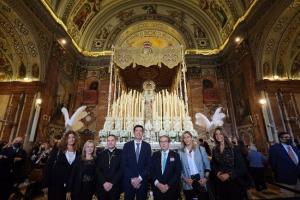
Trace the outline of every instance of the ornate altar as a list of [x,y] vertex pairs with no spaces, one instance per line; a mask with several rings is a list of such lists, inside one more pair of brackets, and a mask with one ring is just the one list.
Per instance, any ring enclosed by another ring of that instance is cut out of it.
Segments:
[[[107,134],[114,134],[120,138],[117,146],[120,147],[126,142],[133,138],[133,127],[138,124],[144,126],[145,130],[144,140],[148,141],[154,149],[159,147],[158,140],[160,135],[167,135],[172,139],[171,148],[178,149],[180,146],[180,138],[183,131],[189,131],[196,136],[197,134],[193,127],[193,124],[189,115],[187,102],[188,102],[186,82],[186,66],[184,60],[183,46],[172,46],[164,49],[154,48],[150,41],[144,41],[142,50],[133,48],[129,49],[119,48],[113,49],[113,53],[109,70],[110,74],[110,82],[107,114],[103,129],[99,131],[99,138],[104,144]],[[150,78],[141,83],[141,89],[136,89],[128,88],[122,79],[120,71],[130,65],[134,68],[137,65],[143,65],[144,67],[157,66],[158,68],[162,65],[172,68],[177,67],[176,74],[171,85],[167,88],[158,88],[155,81]]]

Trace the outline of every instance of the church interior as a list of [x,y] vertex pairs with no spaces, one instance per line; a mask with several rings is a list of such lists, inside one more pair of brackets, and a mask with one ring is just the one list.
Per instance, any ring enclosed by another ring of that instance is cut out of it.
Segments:
[[0,140],[8,143],[16,137],[22,137],[24,141],[24,149],[29,151],[36,142],[50,141],[55,136],[64,134],[65,123],[61,108],[66,107],[71,116],[80,106],[86,106],[87,115],[81,120],[82,126],[78,131],[82,141],[94,139],[100,146],[109,132],[120,136],[120,142],[124,142],[131,138],[131,131],[134,124],[142,124],[149,132],[148,141],[157,140],[158,134],[169,134],[173,142],[180,144],[180,133],[185,129],[191,129],[197,138],[210,139],[212,135],[208,129],[195,123],[197,113],[202,113],[210,120],[217,108],[222,107],[222,111],[225,115],[223,126],[231,139],[236,138],[243,141],[247,145],[255,144],[257,148],[266,155],[270,146],[278,141],[278,132],[283,131],[289,132],[294,139],[300,140],[300,0],[163,0],[41,0],[37,1],[25,0],[1,0],[0,8]]

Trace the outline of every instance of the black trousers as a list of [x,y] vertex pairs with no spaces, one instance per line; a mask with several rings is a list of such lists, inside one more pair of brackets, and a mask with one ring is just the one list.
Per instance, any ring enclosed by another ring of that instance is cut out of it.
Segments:
[[48,200],[65,200],[66,198],[66,188],[62,185],[58,184],[54,186],[54,183],[53,185],[48,187]]
[[185,197],[186,200],[192,200],[194,198],[198,198],[200,200],[208,200],[209,198],[208,192],[207,191],[205,187],[201,186],[199,182],[198,182],[200,179],[200,174],[195,174],[197,175],[192,175],[191,178],[193,180],[193,184],[192,185],[193,189],[191,190],[183,190]]
[[219,200],[243,200],[247,198],[246,191],[246,189],[244,188],[235,181],[231,180],[228,180],[224,182],[219,181],[221,180],[216,180],[216,198]]
[[155,200],[178,200],[179,198],[180,192],[180,188],[171,188],[165,193],[161,193],[161,192],[157,190],[154,193],[153,191],[154,199]]
[[123,196],[125,196],[125,200],[134,200],[136,197],[136,200],[147,200],[147,188],[148,190],[147,185],[148,187],[147,183],[143,183],[139,189],[132,188],[134,187],[130,185],[125,188],[124,191],[125,195]]
[[268,189],[267,188],[264,178],[264,168],[260,168],[250,167],[249,170],[251,174],[254,181],[254,182],[256,189],[256,190],[260,191],[264,189]]
[[13,188],[13,179],[7,179],[3,180],[0,180],[0,200],[8,200],[10,195],[11,195]]
[[108,192],[103,189],[105,188],[101,188],[97,194],[98,200],[119,200],[120,198],[120,187],[122,186],[118,186],[114,187]]
[[198,200],[209,200],[209,196],[208,193],[202,193],[202,192],[195,195],[195,192],[192,190],[183,190],[184,196],[185,196],[185,200],[192,200],[194,198],[198,198]]

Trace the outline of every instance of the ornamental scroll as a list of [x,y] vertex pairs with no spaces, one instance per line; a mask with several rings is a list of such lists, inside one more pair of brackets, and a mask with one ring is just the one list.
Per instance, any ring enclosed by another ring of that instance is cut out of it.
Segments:
[[161,66],[161,64],[163,64],[169,68],[173,68],[177,66],[178,64],[182,62],[182,54],[181,56],[182,51],[181,46],[170,46],[163,48],[152,47],[151,42],[149,41],[145,41],[143,47],[139,48],[133,47],[135,48],[115,48],[114,61],[115,64],[121,68],[124,69],[132,64],[134,68],[137,65],[141,65],[145,67],[147,67],[155,65]]

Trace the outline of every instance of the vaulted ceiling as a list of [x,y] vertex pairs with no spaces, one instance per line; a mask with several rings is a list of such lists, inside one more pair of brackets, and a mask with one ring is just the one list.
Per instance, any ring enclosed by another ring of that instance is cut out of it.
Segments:
[[233,31],[246,16],[256,2],[256,0],[153,0],[149,1],[143,0],[55,0],[41,0],[44,6],[56,20],[60,24],[61,24],[71,37],[78,49],[84,52],[99,52],[111,49],[111,46],[117,41],[119,36],[136,24],[146,21],[156,21],[164,25],[176,29],[185,42],[182,45],[187,49],[196,49],[209,50],[222,48]]
[[296,0],[285,1],[253,0],[130,0],[41,0],[37,3],[31,0],[2,0],[0,4],[0,81],[21,80],[28,77],[32,80],[43,80],[52,41],[63,37],[74,44],[64,46],[74,50],[75,55],[85,55],[79,59],[93,61],[98,66],[100,61],[109,62],[108,56],[93,59],[89,56],[107,55],[107,50],[111,50],[112,45],[120,46],[139,45],[144,42],[143,38],[139,40],[138,37],[152,36],[164,38],[151,41],[153,48],[158,47],[164,48],[171,43],[181,45],[187,50],[186,54],[195,52],[201,54],[201,59],[192,55],[185,56],[194,60],[209,59],[207,55],[216,54],[211,59],[221,58],[224,54],[217,54],[225,48],[233,44],[233,38],[239,33],[245,33],[251,47],[256,67],[257,79],[299,79],[300,75],[299,21],[300,1]]
[[28,10],[22,2],[12,1],[0,1],[0,10],[1,8],[0,17],[0,81],[27,80],[25,79],[36,80],[44,79],[44,71],[46,63],[48,50],[51,43],[40,23],[36,18],[28,17]]

